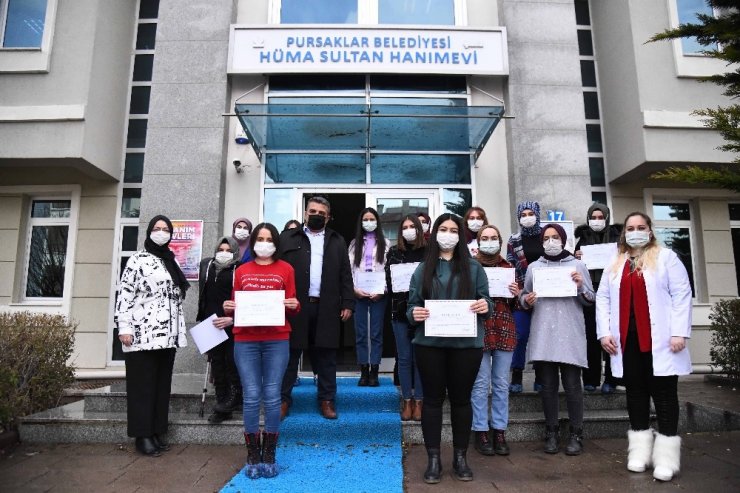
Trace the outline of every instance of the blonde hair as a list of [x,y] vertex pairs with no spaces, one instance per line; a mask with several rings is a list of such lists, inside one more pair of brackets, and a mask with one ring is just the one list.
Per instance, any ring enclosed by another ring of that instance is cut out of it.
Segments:
[[661,248],[653,231],[652,222],[651,218],[642,212],[633,212],[627,215],[623,223],[624,225],[618,243],[618,253],[608,270],[613,276],[617,275],[620,268],[625,262],[629,260],[630,247],[626,242],[626,225],[628,220],[633,217],[638,216],[644,219],[648,227],[651,234],[650,240],[642,249],[642,254],[636,260],[635,265],[635,269],[641,271],[649,270],[652,271],[656,269],[659,253]]

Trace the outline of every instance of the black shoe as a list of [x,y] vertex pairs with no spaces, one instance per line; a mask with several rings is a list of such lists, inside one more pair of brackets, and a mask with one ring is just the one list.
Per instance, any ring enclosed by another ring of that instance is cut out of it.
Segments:
[[461,481],[473,481],[473,473],[467,463],[466,454],[467,450],[463,449],[455,448],[453,452],[453,474],[455,478]]
[[423,477],[424,482],[428,484],[435,484],[440,482],[442,469],[440,455],[440,449],[436,448],[427,449],[428,459],[428,465]]
[[152,440],[156,447],[161,451],[168,451],[170,450],[170,446],[168,442],[164,439],[162,435],[155,434],[152,436]]
[[208,418],[208,422],[212,424],[219,424],[227,420],[231,420],[233,416],[232,413],[225,413],[213,412]]
[[144,455],[148,456],[157,457],[161,455],[160,450],[155,443],[151,437],[137,437],[135,440],[135,446],[137,451]]
[[565,450],[565,454],[571,456],[575,456],[581,454],[583,450],[582,439],[582,428],[575,429],[571,426],[569,440],[566,446]]
[[499,455],[506,456],[510,454],[510,449],[506,441],[505,436],[505,430],[499,430],[493,429],[493,442],[494,450],[495,454]]
[[379,365],[372,365],[371,364],[369,373],[368,386],[373,387],[378,387],[379,385],[379,375],[378,377],[379,369]]
[[369,372],[370,366],[365,364],[360,366],[360,370],[361,374],[360,378],[358,382],[358,386],[368,386],[369,382]]
[[214,412],[225,413],[231,413],[239,409],[242,404],[242,394],[241,387],[236,386],[232,386],[229,393],[228,397],[223,401],[217,402],[213,408]]
[[475,449],[481,454],[487,456],[491,456],[495,455],[493,443],[489,440],[489,433],[486,431],[475,431]]
[[559,452],[559,426],[547,426],[546,428],[545,445],[544,449],[545,453],[551,454],[555,454]]

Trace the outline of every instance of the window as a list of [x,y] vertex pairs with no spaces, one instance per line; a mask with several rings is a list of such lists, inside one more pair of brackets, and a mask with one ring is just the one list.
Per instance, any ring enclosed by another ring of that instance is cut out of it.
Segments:
[[[699,23],[697,16],[699,14],[714,15],[712,8],[706,4],[706,0],[676,0],[677,11],[679,24],[694,23]],[[699,44],[695,37],[681,39],[682,52],[686,55],[700,55],[700,51],[713,48],[711,46],[705,47]]]
[[358,9],[357,0],[282,0],[280,12],[280,24],[354,24],[358,23]]
[[392,0],[378,0],[378,20],[379,24],[408,24],[431,25],[455,25],[454,0],[408,0],[404,1]]
[[461,5],[461,0],[296,0],[273,0],[273,9],[271,15],[272,22],[283,24],[348,24],[371,25],[454,25],[463,22],[464,13],[456,12],[455,4]]
[[0,2],[0,25],[2,29],[2,48],[41,48],[46,16],[47,0],[7,0]]
[[655,202],[653,206],[653,228],[658,241],[675,252],[686,268],[694,296],[696,296],[691,243],[691,215],[689,203],[673,202]]
[[70,223],[71,200],[47,199],[33,199],[31,203],[31,207],[27,243],[27,250],[25,270],[25,280],[22,292],[25,299],[37,299],[62,298],[64,294],[65,272],[67,258]]

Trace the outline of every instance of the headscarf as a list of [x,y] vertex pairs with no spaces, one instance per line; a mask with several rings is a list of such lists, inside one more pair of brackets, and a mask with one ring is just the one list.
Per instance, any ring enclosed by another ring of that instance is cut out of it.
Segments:
[[[519,225],[522,236],[536,236],[540,235],[542,229],[540,223],[540,206],[538,202],[534,201],[523,201],[517,205],[517,223]],[[526,209],[532,210],[535,214],[536,220],[535,226],[529,228],[523,227],[519,222],[521,218],[521,213]]]
[[240,217],[235,220],[232,225],[232,238],[237,242],[239,249],[239,255],[242,262],[246,262],[250,259],[249,248],[249,238],[241,241],[237,239],[233,236],[235,232],[236,227],[238,223],[242,222],[246,223],[246,224],[251,236],[253,230],[253,226],[250,220],[244,217]]
[[[605,204],[594,202],[589,208],[587,214],[586,226],[588,230],[589,237],[594,239],[592,240],[599,243],[607,243],[609,238],[610,230],[609,232],[610,216],[610,209]],[[603,213],[605,221],[605,226],[603,230],[598,232],[590,228],[588,221],[589,221],[594,210],[598,210]]]
[[546,225],[543,227],[540,235],[540,239],[544,244],[544,232],[550,228],[555,229],[558,233],[562,241],[563,249],[561,253],[555,256],[550,256],[545,253],[544,258],[549,261],[558,261],[566,258],[571,255],[569,251],[565,250],[565,246],[567,242],[567,234],[562,226],[558,224],[552,223]]
[[[237,242],[234,238],[230,237],[222,237],[218,243],[214,252],[214,258],[213,263],[215,270],[216,276],[222,270],[232,266],[238,264],[241,258],[239,250],[239,246]],[[215,255],[219,252],[219,248],[223,243],[227,243],[232,251],[233,256],[231,260],[226,264],[222,264],[215,261]]]
[[189,282],[175,260],[174,254],[169,248],[169,244],[171,240],[162,245],[157,245],[150,237],[153,228],[156,223],[161,220],[166,223],[170,231],[171,235],[174,233],[172,222],[165,215],[157,215],[151,219],[147,227],[144,245],[146,251],[163,260],[164,264],[172,279],[173,283],[180,287],[181,292],[184,300],[186,292],[190,287]]
[[[498,265],[502,259],[501,253],[501,249],[494,255],[485,254],[479,249],[475,257],[476,260],[482,265],[486,267],[492,267]],[[479,246],[482,232],[486,229],[491,228],[497,232],[501,248],[505,248],[500,231],[495,225],[488,224],[481,227],[476,236]]]

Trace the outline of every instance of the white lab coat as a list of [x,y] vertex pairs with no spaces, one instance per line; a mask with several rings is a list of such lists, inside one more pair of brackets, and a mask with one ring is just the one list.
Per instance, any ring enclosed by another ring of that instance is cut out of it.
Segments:
[[[643,271],[645,281],[650,315],[653,363],[654,376],[686,375],[691,373],[691,362],[688,347],[677,353],[673,353],[670,348],[670,337],[675,336],[690,337],[692,324],[692,293],[687,271],[674,251],[661,247],[655,270]],[[596,299],[597,338],[612,335],[617,345],[617,354],[611,357],[611,368],[613,376],[619,378],[623,376],[622,350],[620,340],[620,311],[619,307],[621,278],[626,260],[618,260],[619,267],[616,273],[609,267],[605,268]]]

